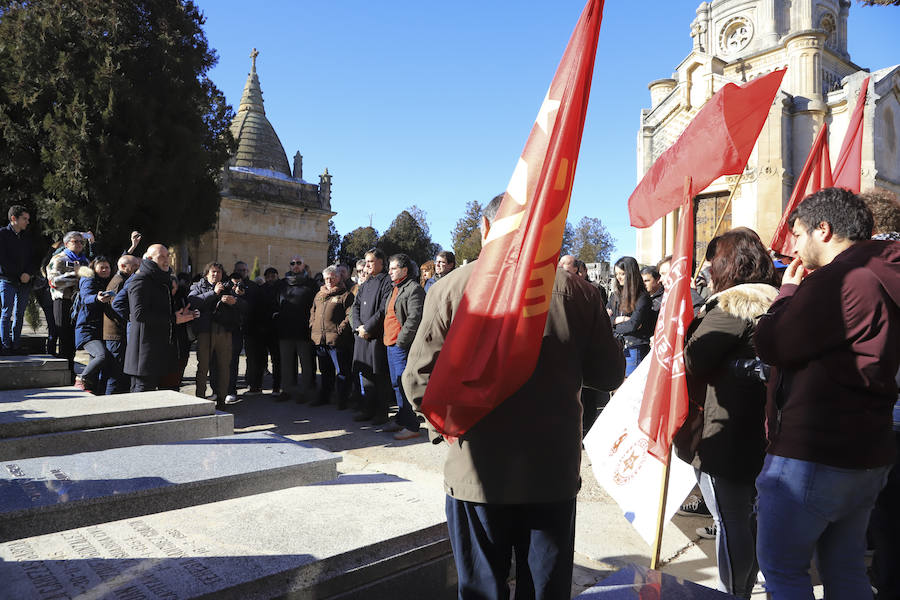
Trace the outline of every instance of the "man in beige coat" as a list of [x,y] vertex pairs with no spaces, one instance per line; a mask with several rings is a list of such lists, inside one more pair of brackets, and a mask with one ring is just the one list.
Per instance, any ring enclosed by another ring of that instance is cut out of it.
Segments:
[[[581,484],[580,476],[582,408],[579,395],[582,385],[604,390],[616,389],[624,378],[624,359],[621,348],[614,338],[598,290],[582,279],[559,268],[557,272],[538,362],[531,377],[522,387],[446,449],[445,480],[447,520],[458,574],[460,598],[504,598],[513,551],[516,557],[516,594],[539,599],[569,598],[574,549],[575,499]],[[416,409],[421,408],[421,400],[475,263],[470,263],[452,272],[433,285],[426,298],[423,318],[410,352],[402,380],[407,397]],[[500,204],[500,195],[489,204],[482,219],[483,244]]]

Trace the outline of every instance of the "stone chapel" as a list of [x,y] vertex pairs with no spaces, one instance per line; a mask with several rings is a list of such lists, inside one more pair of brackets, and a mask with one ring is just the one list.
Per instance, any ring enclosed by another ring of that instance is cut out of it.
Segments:
[[258,258],[261,272],[268,266],[274,266],[282,276],[288,268],[291,255],[300,255],[314,273],[327,266],[329,220],[336,214],[331,209],[331,175],[326,168],[319,178],[318,185],[303,179],[302,156],[299,151],[293,156],[293,170],[289,166],[285,151],[265,112],[260,84],[256,69],[257,50],[253,49],[251,56],[251,69],[231,129],[238,149],[226,165],[221,178],[221,199],[217,221],[213,229],[187,244],[194,272],[198,272],[208,262],[215,260],[222,263],[228,272],[237,260],[243,260],[250,265]]
[[[847,51],[849,0],[715,0],[700,3],[690,29],[694,47],[670,77],[649,83],[651,108],[641,110],[641,125],[637,141],[637,174],[639,180],[663,151],[670,147],[708,99],[729,81],[739,84],[786,66],[787,73],[743,175],[719,178],[697,196],[694,211],[697,253],[703,253],[720,217],[725,216],[719,232],[741,225],[757,230],[765,244],[770,241],[815,137],[824,122],[828,125],[829,150],[832,163],[836,160],[864,79],[871,76],[863,122],[862,191],[878,185],[900,194],[900,64],[871,71],[853,63]],[[637,260],[650,265],[672,251],[679,216],[677,209],[650,227],[637,230]],[[734,184],[738,185],[731,206],[726,208],[727,199]]]

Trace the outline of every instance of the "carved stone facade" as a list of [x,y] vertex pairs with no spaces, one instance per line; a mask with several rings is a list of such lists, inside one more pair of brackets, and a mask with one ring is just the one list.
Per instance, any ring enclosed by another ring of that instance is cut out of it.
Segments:
[[293,173],[289,168],[286,154],[274,129],[266,117],[256,67],[257,52],[254,48],[250,73],[231,130],[237,144],[237,150],[221,175],[221,200],[215,229],[186,245],[193,271],[200,271],[208,261],[219,261],[229,270],[238,259],[251,264],[258,258],[261,271],[272,265],[282,274],[288,269],[291,255],[300,255],[315,273],[327,265],[329,219],[336,214],[331,209],[331,175],[326,168],[317,184],[305,182],[302,172],[302,157],[298,151],[293,158]]
[[[707,100],[728,82],[740,84],[783,67],[788,70],[725,218],[731,226],[747,226],[757,231],[765,243],[769,241],[789,199],[795,178],[802,168],[814,138],[824,122],[828,124],[831,161],[836,159],[863,81],[870,74],[869,95],[864,114],[862,189],[879,186],[900,192],[900,65],[869,73],[852,62],[847,51],[847,22],[850,0],[715,0],[701,3],[690,29],[694,47],[671,77],[650,82],[651,109],[642,109],[637,151],[639,181],[661,153],[671,146]],[[647,265],[672,252],[678,216],[676,212],[637,232],[637,259]],[[738,177],[722,177],[698,195],[709,200],[695,217],[703,226],[713,198],[727,197]],[[705,228],[698,225],[698,246],[704,244]]]

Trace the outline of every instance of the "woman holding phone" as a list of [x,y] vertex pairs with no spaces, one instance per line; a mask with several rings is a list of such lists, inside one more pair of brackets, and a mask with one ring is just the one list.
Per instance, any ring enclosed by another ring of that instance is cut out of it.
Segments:
[[103,341],[102,324],[105,307],[110,305],[115,292],[105,290],[111,278],[111,265],[107,258],[99,256],[90,263],[91,276],[82,277],[79,282],[80,306],[78,310],[75,329],[75,343],[77,349],[83,349],[89,353],[91,359],[80,376],[76,378],[76,387],[98,395],[104,395],[107,386],[106,382],[111,377],[116,377],[117,364]]

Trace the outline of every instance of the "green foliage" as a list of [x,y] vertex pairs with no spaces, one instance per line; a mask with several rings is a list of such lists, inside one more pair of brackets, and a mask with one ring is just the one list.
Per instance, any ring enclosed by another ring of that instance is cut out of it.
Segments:
[[24,317],[26,322],[31,327],[32,332],[36,332],[39,327],[40,327],[42,318],[40,308],[37,301],[37,297],[33,294],[31,294],[27,303]]
[[900,0],[862,0],[862,4],[865,6],[872,6],[876,5],[887,6],[900,6]]
[[602,223],[600,219],[584,216],[573,229],[572,252],[576,258],[586,263],[608,261],[611,254],[615,247],[615,240]]
[[466,204],[465,213],[457,222],[451,233],[451,244],[458,264],[462,265],[464,261],[469,261],[477,259],[481,249],[480,225],[483,207],[476,199]]
[[333,221],[334,220],[329,220],[328,247],[328,251],[327,260],[328,264],[334,264],[340,260],[341,237]]
[[371,226],[360,227],[343,236],[340,247],[339,255],[340,261],[352,266],[355,265],[356,261],[363,258],[366,251],[376,246],[379,239],[378,232]]
[[249,279],[254,280],[261,275],[260,265],[258,256],[255,256],[253,264],[250,272]]
[[205,75],[218,60],[203,31],[204,18],[192,0],[0,0],[0,204],[22,203],[32,209],[32,219],[47,236],[57,238],[67,229],[92,230],[103,248],[121,248],[134,228],[140,230],[147,241],[174,243],[202,233],[214,224],[219,202],[218,177],[234,143],[228,128],[234,115],[224,96]]
[[[397,253],[406,253],[418,266],[431,259],[432,259],[438,246],[432,242],[429,234],[420,224],[418,219],[411,214],[410,210],[404,210],[395,218],[380,240],[379,245],[388,256]],[[419,213],[420,217],[424,222],[424,212],[415,206],[411,208]]]

